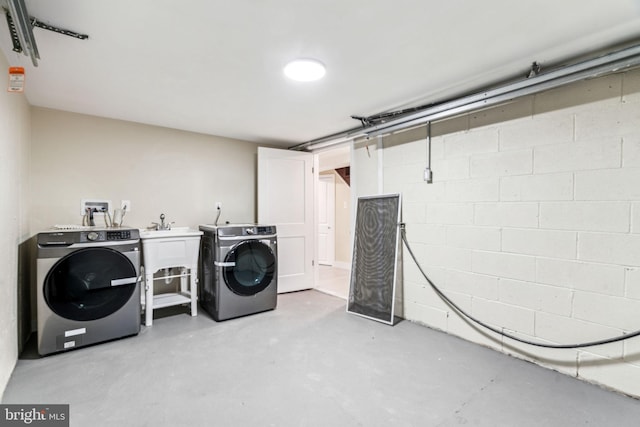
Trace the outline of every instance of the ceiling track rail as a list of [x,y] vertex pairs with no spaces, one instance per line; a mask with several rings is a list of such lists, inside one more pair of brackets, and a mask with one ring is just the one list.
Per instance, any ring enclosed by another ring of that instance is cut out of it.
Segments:
[[6,10],[5,14],[13,46],[13,51],[18,53],[22,53],[22,49],[16,27],[10,14]]
[[4,9],[7,16],[7,21],[13,45],[13,50],[19,53],[21,52],[30,57],[34,66],[37,66],[37,61],[40,57],[32,30],[32,27],[29,21],[29,17],[24,0],[7,0],[8,9]]
[[640,65],[640,44],[546,72],[534,73],[524,80],[513,82],[434,105],[424,107],[418,111],[396,117],[383,123],[371,124],[309,141],[290,147],[291,150],[304,151],[310,151],[327,148],[343,144],[359,138],[368,138],[388,134],[467,113],[510,102],[516,99],[580,81],[626,70]]

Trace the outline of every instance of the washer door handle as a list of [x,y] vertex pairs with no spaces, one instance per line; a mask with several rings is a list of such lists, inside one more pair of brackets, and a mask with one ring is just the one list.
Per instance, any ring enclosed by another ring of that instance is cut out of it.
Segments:
[[235,267],[236,263],[234,262],[221,262],[215,261],[214,264],[215,266],[224,267]]
[[120,286],[129,284],[133,284],[138,282],[138,277],[128,277],[130,278],[115,279],[111,280],[111,286]]

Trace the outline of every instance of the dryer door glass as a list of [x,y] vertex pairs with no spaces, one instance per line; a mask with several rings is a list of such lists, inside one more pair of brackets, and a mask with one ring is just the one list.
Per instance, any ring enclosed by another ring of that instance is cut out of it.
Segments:
[[228,266],[223,267],[223,276],[226,284],[234,293],[245,296],[255,295],[269,286],[272,282],[276,273],[276,259],[274,254],[268,245],[255,240],[248,240],[240,243],[233,247],[227,254],[225,258],[225,263]]
[[108,248],[86,248],[74,252],[60,259],[49,272],[45,279],[43,292],[46,302],[55,313],[62,317],[77,321],[87,321],[103,318],[117,311],[127,303],[137,289],[137,274],[134,265],[126,256],[119,252]]

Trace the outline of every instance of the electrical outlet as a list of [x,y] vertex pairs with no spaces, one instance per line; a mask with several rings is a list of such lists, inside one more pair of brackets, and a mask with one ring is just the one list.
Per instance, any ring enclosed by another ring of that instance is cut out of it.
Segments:
[[126,212],[131,212],[131,204],[130,200],[121,200],[121,209],[125,211]]
[[222,202],[216,202],[216,204],[215,205],[217,210],[221,210],[222,208]]

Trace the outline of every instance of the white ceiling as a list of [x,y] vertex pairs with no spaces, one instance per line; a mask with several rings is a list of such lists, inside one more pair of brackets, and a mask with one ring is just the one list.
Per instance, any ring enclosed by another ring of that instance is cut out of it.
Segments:
[[[42,60],[35,69],[28,58],[12,51],[5,18],[0,19],[0,45],[11,66],[26,67],[26,96],[32,105],[277,145],[285,147],[359,126],[350,115],[370,115],[397,108],[437,101],[515,76],[525,75],[533,60],[548,66],[582,54],[640,37],[640,0],[541,0],[524,2],[509,0],[223,0],[121,0],[99,1],[75,0],[25,0],[30,14],[45,23],[89,35],[86,42],[37,28],[33,29]],[[327,65],[327,75],[321,82],[299,83],[286,80],[281,69],[291,58],[314,57]]]

